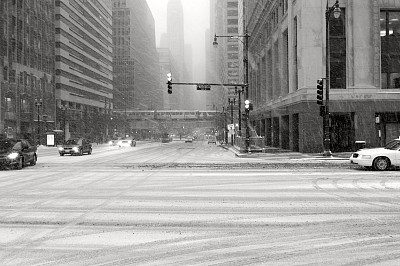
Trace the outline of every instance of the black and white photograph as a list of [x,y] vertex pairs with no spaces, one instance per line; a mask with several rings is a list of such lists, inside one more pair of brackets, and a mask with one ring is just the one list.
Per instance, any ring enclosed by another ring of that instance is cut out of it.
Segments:
[[0,0],[0,266],[92,266],[96,265],[173,266],[309,266],[400,266],[400,0]]

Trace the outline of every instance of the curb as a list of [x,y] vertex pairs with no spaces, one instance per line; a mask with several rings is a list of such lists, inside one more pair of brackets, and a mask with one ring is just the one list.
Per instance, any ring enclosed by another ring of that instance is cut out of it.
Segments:
[[[278,154],[285,155],[283,154],[288,154],[287,158],[286,159],[294,161],[299,161],[299,162],[307,160],[322,161],[349,161],[350,155],[347,156],[347,154],[340,156],[335,156],[327,157],[323,155],[307,154],[287,151],[279,151],[278,149],[273,152],[269,153],[258,152],[250,153],[243,153],[237,150],[235,147],[223,145],[218,145],[221,147],[234,153],[236,157],[245,158],[264,158],[273,157],[277,155]],[[293,156],[293,153],[297,154]]]

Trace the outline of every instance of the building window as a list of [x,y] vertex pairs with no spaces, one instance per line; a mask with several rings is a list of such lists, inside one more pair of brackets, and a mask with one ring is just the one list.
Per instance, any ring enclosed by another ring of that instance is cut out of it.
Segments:
[[237,35],[238,31],[238,28],[236,27],[228,27],[227,30],[228,33],[236,33]]
[[14,99],[9,96],[6,96],[5,99],[5,111],[8,112],[14,112]]
[[329,43],[330,41],[330,88],[335,89],[335,88],[342,89],[346,88],[346,31],[345,24],[346,18],[345,13],[345,9],[341,7],[341,12],[340,17],[336,19],[333,14],[333,12],[331,12],[329,32],[330,36]]
[[228,19],[228,25],[238,25],[238,19]]
[[381,11],[380,16],[380,25],[381,47],[381,88],[383,89],[400,88],[400,11],[386,10],[388,11]]

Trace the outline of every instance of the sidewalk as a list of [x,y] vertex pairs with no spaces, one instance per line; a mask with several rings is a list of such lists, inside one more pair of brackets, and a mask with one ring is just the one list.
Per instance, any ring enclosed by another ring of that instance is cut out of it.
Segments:
[[220,144],[220,146],[234,153],[237,157],[248,158],[274,158],[278,159],[281,158],[295,160],[325,160],[330,161],[328,160],[341,161],[348,161],[352,153],[353,152],[348,152],[334,153],[329,157],[325,156],[321,153],[304,153],[296,152],[289,150],[282,149],[274,147],[267,147],[262,149],[262,151],[250,152],[251,153],[241,152],[237,147],[227,144]]

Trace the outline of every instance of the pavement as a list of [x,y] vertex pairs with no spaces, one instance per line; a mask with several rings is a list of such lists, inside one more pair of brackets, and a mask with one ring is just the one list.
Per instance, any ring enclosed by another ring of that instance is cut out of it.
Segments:
[[248,152],[239,151],[238,147],[227,144],[220,144],[220,146],[234,153],[237,157],[248,158],[274,158],[278,157],[287,159],[298,160],[315,160],[338,161],[348,161],[352,153],[353,152],[348,152],[332,153],[332,156],[326,156],[322,153],[302,153],[284,149],[273,147],[266,147],[260,150]]
[[[273,147],[266,147],[260,150],[248,152],[243,152],[237,147],[233,145],[227,144],[223,144],[219,143],[218,145],[223,148],[226,149],[235,154],[235,156],[242,158],[262,158],[266,160],[277,161],[277,160],[286,162],[299,163],[309,161],[323,161],[335,163],[348,163],[352,152],[347,152],[333,153],[332,156],[324,156],[323,153],[302,153],[284,149]],[[49,147],[41,145],[37,148],[42,151],[52,149],[56,150],[58,147]],[[106,143],[98,144],[94,143],[92,147],[110,146]],[[152,141],[140,141],[143,143],[147,143]]]

